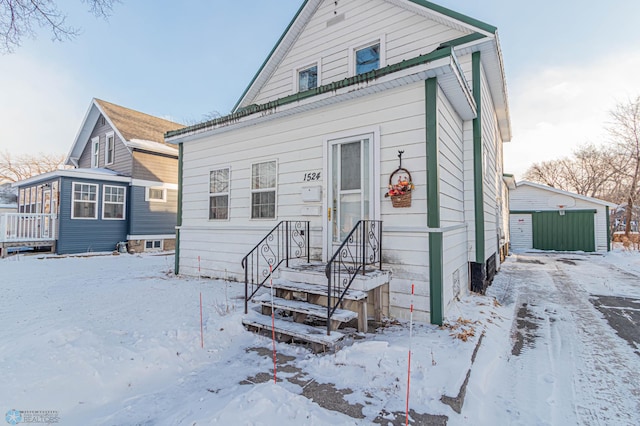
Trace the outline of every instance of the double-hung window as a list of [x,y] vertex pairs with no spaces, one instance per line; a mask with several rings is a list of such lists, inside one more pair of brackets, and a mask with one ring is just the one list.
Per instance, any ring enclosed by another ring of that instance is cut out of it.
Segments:
[[72,206],[71,219],[97,219],[97,201],[98,185],[94,184],[73,183]]
[[105,185],[103,188],[103,199],[102,218],[106,220],[121,220],[125,219],[126,193],[126,187],[120,186],[111,186]]
[[230,172],[229,168],[211,170],[209,184],[210,188],[209,195],[209,220],[225,220],[229,218],[229,194]]
[[271,219],[276,217],[276,198],[277,175],[277,165],[276,161],[252,164],[251,194],[251,218],[256,219]]
[[115,151],[115,137],[113,132],[111,132],[106,134],[105,155],[105,165],[109,165],[114,163]]
[[96,137],[91,139],[91,168],[95,168],[99,167],[99,137]]

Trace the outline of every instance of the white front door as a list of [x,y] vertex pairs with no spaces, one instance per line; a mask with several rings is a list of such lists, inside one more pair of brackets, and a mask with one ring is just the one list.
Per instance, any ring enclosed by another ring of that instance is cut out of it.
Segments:
[[372,136],[362,136],[358,137],[328,141],[328,169],[329,173],[327,222],[328,226],[327,254],[329,259],[358,222],[360,220],[375,219],[374,210],[373,145]]

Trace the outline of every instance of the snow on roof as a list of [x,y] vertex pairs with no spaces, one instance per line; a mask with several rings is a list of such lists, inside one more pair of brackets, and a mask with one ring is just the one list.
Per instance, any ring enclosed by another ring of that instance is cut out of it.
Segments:
[[139,139],[134,139],[126,142],[125,143],[126,146],[132,149],[138,149],[150,151],[160,153],[177,156],[179,151],[174,147],[152,141],[143,140]]
[[115,171],[103,168],[78,168],[76,169],[71,169],[59,170],[35,176],[12,184],[13,187],[20,187],[58,177],[66,177],[105,180],[123,182],[130,182],[132,178],[121,175]]

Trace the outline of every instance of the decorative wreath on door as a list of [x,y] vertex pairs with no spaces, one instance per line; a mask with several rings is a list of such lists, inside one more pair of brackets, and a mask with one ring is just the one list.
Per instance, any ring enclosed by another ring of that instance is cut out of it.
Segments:
[[411,203],[412,191],[415,189],[410,172],[406,169],[402,167],[402,155],[404,151],[399,151],[400,167],[391,174],[389,178],[388,192],[385,195],[385,197],[390,197],[394,208],[410,207]]

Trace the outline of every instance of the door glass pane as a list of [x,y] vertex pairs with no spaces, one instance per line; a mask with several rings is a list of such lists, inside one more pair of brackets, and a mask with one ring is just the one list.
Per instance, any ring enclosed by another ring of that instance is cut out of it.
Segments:
[[344,194],[340,196],[340,228],[339,233],[340,241],[344,241],[346,237],[360,219],[361,213],[361,197],[359,193],[353,194]]
[[332,199],[330,200],[331,216],[331,221],[333,241],[337,242],[339,241],[338,234],[338,198],[339,164],[338,157],[340,146],[335,144],[332,148]]
[[370,220],[370,186],[371,188],[370,179],[370,164],[369,143],[369,139],[362,140],[363,145],[362,156],[362,160],[363,198],[363,217],[360,219],[366,220]]
[[360,141],[341,145],[341,190],[357,190],[361,188],[361,146]]

